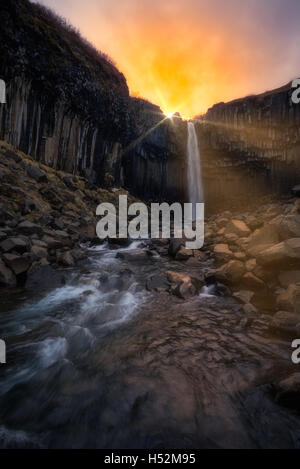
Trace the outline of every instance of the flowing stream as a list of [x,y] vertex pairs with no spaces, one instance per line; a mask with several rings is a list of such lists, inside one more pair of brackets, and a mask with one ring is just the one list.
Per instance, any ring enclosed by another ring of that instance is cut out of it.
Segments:
[[[148,249],[146,245],[136,242],[128,247],[110,248],[106,245],[87,249],[87,260],[77,267],[31,279],[26,287],[5,293],[1,299],[0,334],[7,342],[7,365],[1,365],[0,410],[0,447],[23,448],[243,448],[300,447],[300,419],[295,411],[281,407],[274,402],[272,382],[286,376],[292,368],[290,343],[287,339],[270,336],[266,318],[259,316],[248,321],[238,304],[230,297],[216,297],[210,289],[188,300],[182,300],[166,292],[147,291],[146,283],[149,276],[159,276],[168,269],[183,271],[185,264],[159,256],[146,256],[143,262],[116,258],[117,253]],[[203,262],[199,269],[209,268],[208,260]],[[189,273],[197,272],[198,267],[189,267]]]

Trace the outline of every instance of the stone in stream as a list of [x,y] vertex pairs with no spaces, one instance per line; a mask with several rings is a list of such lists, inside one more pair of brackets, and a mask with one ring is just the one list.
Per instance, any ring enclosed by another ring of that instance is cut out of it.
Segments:
[[146,286],[147,290],[151,291],[153,290],[157,292],[165,291],[169,289],[170,285],[165,276],[163,275],[152,275],[147,281]]
[[148,259],[149,259],[149,257],[146,251],[136,248],[138,249],[127,250],[121,251],[117,253],[116,257],[122,260],[126,261],[140,263],[138,262],[143,262]]
[[167,271],[166,274],[168,280],[171,284],[175,284],[171,288],[171,293],[177,296],[182,299],[186,299],[189,297],[193,296],[198,293],[204,284],[204,279],[192,276],[185,273],[181,273],[173,271]]

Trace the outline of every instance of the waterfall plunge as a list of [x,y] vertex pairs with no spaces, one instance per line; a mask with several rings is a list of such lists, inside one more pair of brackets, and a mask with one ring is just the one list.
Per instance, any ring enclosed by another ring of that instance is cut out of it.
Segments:
[[189,202],[193,203],[192,214],[192,220],[195,220],[196,216],[196,203],[204,202],[202,179],[201,162],[200,155],[195,127],[193,122],[187,122],[188,135],[187,146],[188,165],[187,178],[188,190],[188,194]]

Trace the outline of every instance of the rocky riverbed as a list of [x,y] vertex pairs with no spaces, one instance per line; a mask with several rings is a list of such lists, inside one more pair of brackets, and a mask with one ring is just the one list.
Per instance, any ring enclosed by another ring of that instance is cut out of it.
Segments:
[[115,202],[122,190],[100,189],[81,178],[43,166],[2,142],[0,152],[1,204],[0,248],[1,252],[0,271],[1,295],[0,336],[7,342],[7,365],[1,365],[0,416],[0,446],[5,447],[41,447],[154,448],[299,447],[300,429],[299,403],[300,373],[291,359],[291,341],[299,337],[300,312],[299,308],[300,206],[298,197],[276,200],[266,199],[246,213],[224,212],[207,218],[204,248],[190,251],[184,247],[185,240],[145,240],[121,245],[117,242],[98,244],[95,235],[95,207],[102,201]]

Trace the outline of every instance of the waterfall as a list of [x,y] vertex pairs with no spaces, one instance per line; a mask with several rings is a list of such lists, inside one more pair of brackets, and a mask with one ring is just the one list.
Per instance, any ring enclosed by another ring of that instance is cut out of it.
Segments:
[[192,215],[192,219],[195,219],[196,212],[196,208],[195,204],[204,201],[203,189],[202,180],[201,161],[200,154],[196,132],[194,122],[188,122],[187,126],[188,132],[187,149],[188,169],[187,174],[188,194],[189,202],[193,204]]

